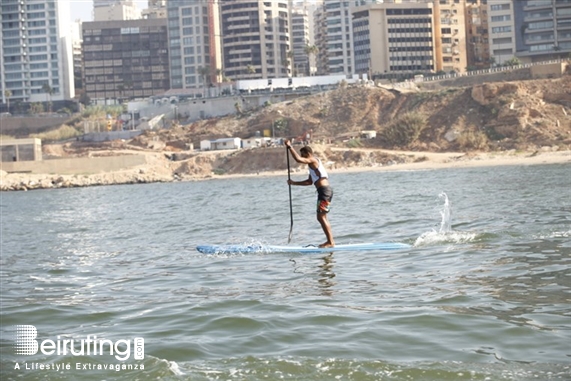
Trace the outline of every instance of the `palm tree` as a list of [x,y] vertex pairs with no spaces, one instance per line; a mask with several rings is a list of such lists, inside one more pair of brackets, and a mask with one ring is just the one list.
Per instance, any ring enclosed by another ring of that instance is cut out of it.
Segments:
[[306,45],[304,49],[305,53],[309,56],[308,68],[308,72],[310,76],[311,74],[311,56],[315,57],[318,54],[319,50],[317,46],[315,45]]
[[246,70],[247,74],[255,74],[256,72],[256,70],[254,66],[250,64],[246,66]]
[[208,66],[203,66],[205,67],[200,67],[198,68],[198,72],[202,79],[204,90],[206,93],[206,88],[210,81],[210,77],[209,79],[210,73],[210,67]]
[[7,105],[7,111],[9,114],[10,110],[10,97],[12,96],[12,92],[9,90],[5,90],[4,94],[6,99]]
[[43,87],[42,85],[42,90],[46,93],[47,97],[47,101],[49,113],[53,112],[52,111],[52,105],[51,96],[52,96],[54,92],[52,88],[48,83],[44,83]]
[[296,70],[295,69],[295,65],[294,58],[295,54],[293,50],[289,50],[286,54],[286,55],[288,59],[285,63],[284,66],[284,68],[285,66],[287,71],[287,68],[290,64],[291,62],[292,70],[292,76],[297,76]]
[[125,86],[122,84],[121,84],[117,86],[117,90],[119,93],[119,103],[122,103],[123,94],[125,90]]

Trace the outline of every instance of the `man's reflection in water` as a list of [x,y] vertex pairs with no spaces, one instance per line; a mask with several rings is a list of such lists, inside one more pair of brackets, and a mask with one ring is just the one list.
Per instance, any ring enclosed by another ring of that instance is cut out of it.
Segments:
[[311,278],[317,277],[319,293],[325,296],[333,296],[333,288],[337,283],[333,280],[337,275],[332,271],[335,264],[333,253],[330,253],[320,259],[324,261],[317,266],[318,270],[316,274],[311,271],[304,271],[303,265],[292,258],[289,259],[293,266],[293,272],[298,274],[311,275]]
[[333,271],[333,269],[335,262],[333,257],[333,253],[329,253],[329,254],[323,257],[323,264],[318,266],[320,269],[318,282],[324,296],[331,296],[333,293],[332,287],[337,283],[333,280],[336,275]]

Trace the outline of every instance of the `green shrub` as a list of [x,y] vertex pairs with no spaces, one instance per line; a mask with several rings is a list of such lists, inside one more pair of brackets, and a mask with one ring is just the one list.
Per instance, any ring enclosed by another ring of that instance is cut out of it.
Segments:
[[362,147],[363,145],[360,139],[358,138],[353,138],[346,142],[346,146],[349,148],[355,148]]
[[474,149],[479,150],[483,150],[488,148],[488,138],[485,133],[478,131],[467,131],[458,136],[457,141],[459,148],[466,150]]
[[414,113],[408,113],[395,120],[381,132],[381,139],[387,144],[393,146],[406,146],[412,143],[418,139],[422,131],[426,125],[426,121],[420,114]]
[[78,136],[82,134],[74,128],[67,125],[63,125],[55,130],[47,131],[42,133],[36,134],[31,134],[30,137],[37,138],[48,141],[57,141],[69,139]]

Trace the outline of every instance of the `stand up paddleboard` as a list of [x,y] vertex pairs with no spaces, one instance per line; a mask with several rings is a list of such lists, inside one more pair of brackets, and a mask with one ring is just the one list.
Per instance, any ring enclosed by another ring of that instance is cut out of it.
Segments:
[[236,245],[199,245],[196,249],[200,252],[206,254],[235,254],[258,253],[300,253],[304,254],[338,252],[343,251],[389,250],[398,250],[407,249],[412,246],[402,243],[361,243],[359,244],[353,244],[337,245],[331,248],[321,248],[317,246],[288,246],[254,244]]

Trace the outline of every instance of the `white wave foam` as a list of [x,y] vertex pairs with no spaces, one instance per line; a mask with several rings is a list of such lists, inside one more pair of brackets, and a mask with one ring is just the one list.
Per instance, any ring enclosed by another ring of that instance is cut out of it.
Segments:
[[185,374],[180,370],[180,369],[179,365],[174,361],[162,360],[165,361],[166,361],[169,367],[169,370],[173,372],[175,375],[180,376]]
[[570,238],[571,236],[571,230],[569,231],[559,231],[551,232],[547,234],[536,235],[534,238],[539,239],[544,239],[563,238]]
[[450,243],[457,244],[468,243],[474,241],[477,235],[476,233],[464,232],[456,231],[440,232],[433,231],[424,233],[415,240],[414,247],[427,246],[439,244]]

